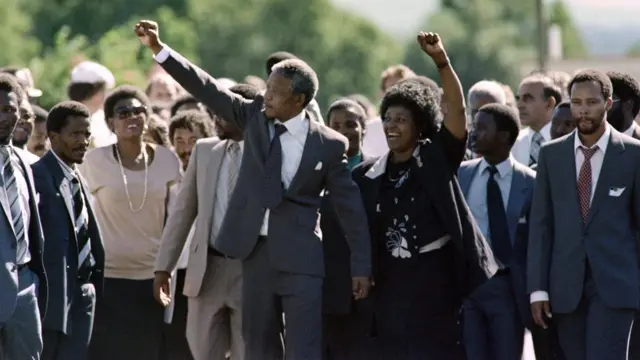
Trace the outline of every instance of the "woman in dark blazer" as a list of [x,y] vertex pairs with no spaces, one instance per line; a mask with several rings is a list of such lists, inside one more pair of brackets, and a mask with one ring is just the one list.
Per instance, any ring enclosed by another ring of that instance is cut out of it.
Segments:
[[374,286],[370,296],[373,334],[379,359],[442,359],[453,360],[465,358],[459,322],[459,313],[462,301],[473,289],[495,273],[497,267],[489,247],[472,219],[456,178],[457,169],[465,154],[466,144],[466,121],[463,91],[437,34],[420,33],[418,40],[423,50],[431,57],[438,68],[448,110],[442,125],[438,126],[440,114],[439,94],[430,87],[415,81],[405,81],[389,89],[382,101],[380,111],[390,151],[381,158],[365,161],[353,170],[353,178],[359,186],[367,213],[373,245]]
[[[355,360],[367,358],[366,353],[361,352],[367,347],[363,342],[366,338],[367,328],[355,306],[352,293],[352,284],[350,266],[350,257],[351,253],[342,227],[332,207],[331,200],[331,193],[326,193],[320,207],[321,220],[320,225],[323,236],[323,243],[325,262],[325,276],[323,290],[323,324],[324,360],[351,359]],[[368,158],[362,152],[362,141],[366,130],[365,125],[367,116],[363,107],[353,100],[342,97],[330,105],[326,118],[330,127],[339,132],[347,138],[349,142],[347,153],[348,168],[352,169]]]

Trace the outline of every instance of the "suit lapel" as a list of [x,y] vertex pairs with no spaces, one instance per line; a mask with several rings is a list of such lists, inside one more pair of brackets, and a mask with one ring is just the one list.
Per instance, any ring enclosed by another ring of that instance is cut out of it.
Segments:
[[289,187],[287,192],[295,192],[296,190],[304,181],[305,176],[314,171],[314,167],[317,159],[316,155],[322,143],[320,138],[319,127],[316,121],[308,118],[309,128],[299,166]]
[[27,230],[29,234],[30,239],[34,239],[37,241],[29,242],[29,246],[39,246],[33,250],[36,250],[41,258],[41,253],[43,246],[43,239],[38,209],[38,205],[36,199],[36,192],[34,186],[33,176],[29,168],[25,166],[26,161],[22,157],[19,152],[14,149],[12,150],[18,159],[19,165],[26,182],[29,195],[29,208],[31,216],[30,217],[29,226]]
[[58,161],[50,150],[44,157],[45,164],[46,164],[54,179],[55,184],[64,201],[70,221],[75,228],[75,216],[73,208],[73,202],[71,190],[69,186],[69,182],[65,180],[66,178],[62,169]]
[[[211,212],[214,211],[216,191],[218,179],[228,140],[222,140],[215,144],[211,150],[211,154],[208,157],[209,160],[207,166],[207,176],[204,178],[207,180],[206,191],[208,191],[208,196],[203,200],[212,205],[209,207]],[[211,229],[212,223],[212,216],[205,216],[208,222],[207,229]]]
[[[14,234],[15,232],[13,228],[12,218],[11,216],[10,207],[5,189],[4,190],[4,186],[0,191],[0,202],[1,204],[6,217],[7,222],[11,229]],[[1,182],[4,184],[4,181]]]
[[[551,168],[552,167],[559,172],[559,177],[556,179],[551,179],[551,181],[563,181],[567,183],[565,188],[567,192],[571,191],[573,195],[569,196],[570,202],[566,205],[570,208],[569,212],[576,215],[570,217],[582,225],[579,201],[579,196],[577,190],[577,182],[576,163],[574,143],[575,142],[576,130],[572,134],[565,139],[562,146],[563,156],[555,157],[553,160],[549,162]],[[554,161],[558,161],[554,165]]]
[[522,216],[522,210],[525,200],[525,194],[527,190],[525,178],[520,169],[514,165],[510,191],[506,214],[507,218],[507,222],[512,243],[516,242],[515,241],[516,230],[521,214]]
[[482,158],[474,160],[474,162],[470,164],[471,165],[459,168],[462,170],[459,177],[460,186],[463,192],[465,199],[468,197],[468,193],[473,179],[478,170],[478,167],[481,162]]
[[610,176],[617,173],[617,169],[618,169],[625,165],[620,162],[620,155],[624,150],[624,146],[618,133],[612,128],[610,138],[603,161],[602,166],[596,186],[590,208],[586,226],[590,226],[589,225],[597,213],[602,202],[607,195],[608,189],[608,184],[611,184]]

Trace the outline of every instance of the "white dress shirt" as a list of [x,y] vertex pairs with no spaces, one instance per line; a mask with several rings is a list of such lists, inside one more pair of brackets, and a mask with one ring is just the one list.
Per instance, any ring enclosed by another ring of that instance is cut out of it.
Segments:
[[381,118],[379,117],[368,120],[366,124],[366,132],[363,138],[362,153],[369,157],[374,158],[384,156],[389,150],[389,149]]
[[637,125],[634,120],[634,122],[632,122],[631,126],[623,132],[625,135],[633,137],[633,135],[637,126]]
[[[470,184],[468,194],[466,199],[473,216],[477,223],[482,233],[489,242],[491,242],[491,235],[489,229],[489,221],[487,201],[487,184],[490,174],[488,169],[491,165],[484,159],[478,164],[477,170]],[[508,204],[513,174],[514,160],[511,156],[502,162],[496,165],[497,173],[493,176],[499,187],[506,212]]]
[[[305,115],[304,109],[300,114],[285,122],[277,120],[273,123],[269,123],[269,135],[272,140],[275,133],[275,124],[283,124],[288,130],[280,135],[280,139],[282,150],[282,160],[281,179],[283,183],[285,191],[289,188],[294,177],[298,170],[309,129],[309,125],[308,120]],[[264,219],[260,232],[260,236],[267,236],[268,232],[268,228],[269,210],[267,210]]]
[[[529,162],[531,145],[535,131],[528,127],[521,130],[515,142],[511,152],[515,160],[524,165],[529,167]],[[550,130],[551,128],[551,122],[549,122],[541,128],[539,132],[542,136],[544,141],[543,143],[551,140]]]
[[[598,149],[591,158],[592,185],[590,201],[592,201],[602,167],[611,134],[611,127],[607,122],[605,125],[605,131],[600,138],[591,148],[597,146]],[[578,135],[577,130],[574,130],[575,135],[574,140],[575,165],[576,167],[576,181],[579,176],[580,170],[585,160],[584,155],[580,147],[585,147],[582,143]],[[549,301],[549,296],[547,291],[535,291],[531,293],[530,298],[531,303],[542,301]]]

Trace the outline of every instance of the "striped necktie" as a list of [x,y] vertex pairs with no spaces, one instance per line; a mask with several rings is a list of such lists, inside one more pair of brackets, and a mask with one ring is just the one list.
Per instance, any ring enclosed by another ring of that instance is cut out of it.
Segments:
[[[14,172],[15,170],[11,160],[12,156],[9,147],[3,145],[0,149],[3,160],[2,174],[3,174],[4,187],[10,207],[11,218],[15,236],[18,243],[22,242],[24,240],[25,232],[22,209],[20,201],[20,193]],[[21,254],[18,254],[18,258],[20,258]]]
[[72,173],[73,178],[70,181],[73,203],[73,207],[75,220],[74,224],[78,242],[79,256],[78,261],[78,269],[89,268],[96,264],[91,252],[91,243],[88,232],[88,215],[81,189],[81,185],[77,174]]
[[543,136],[538,132],[535,132],[532,137],[532,139],[530,149],[530,153],[529,166],[535,165],[536,163],[537,165],[540,148],[544,140]]

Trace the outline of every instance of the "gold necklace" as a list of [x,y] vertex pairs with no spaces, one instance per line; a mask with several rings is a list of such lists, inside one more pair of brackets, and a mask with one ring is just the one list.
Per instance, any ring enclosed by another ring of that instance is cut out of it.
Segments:
[[134,209],[128,187],[128,183],[127,179],[121,159],[122,158],[117,144],[114,144],[117,153],[117,157],[123,181],[128,202],[130,210],[135,213],[141,211],[145,204],[147,199],[148,185],[148,160],[147,156],[146,149],[143,149],[143,160],[145,165],[144,172],[144,192],[142,201],[139,208]]

